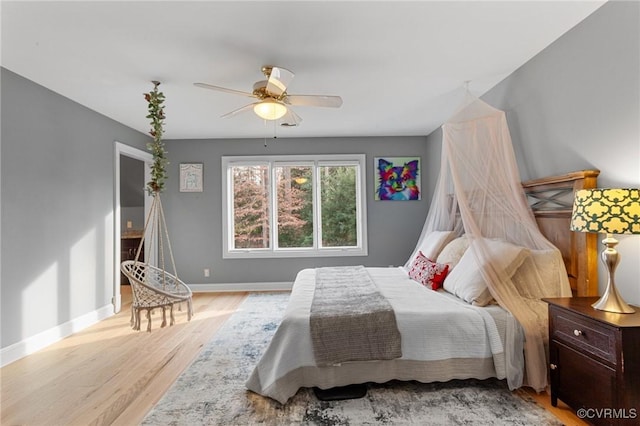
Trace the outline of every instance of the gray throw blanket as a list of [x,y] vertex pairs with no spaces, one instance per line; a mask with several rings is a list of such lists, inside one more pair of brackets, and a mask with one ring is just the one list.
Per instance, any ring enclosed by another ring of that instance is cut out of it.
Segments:
[[401,357],[401,337],[396,322],[395,314],[390,304],[382,295],[363,266],[353,266],[351,267],[335,267],[317,268],[316,273],[316,285],[310,313],[310,327],[315,359],[318,366],[336,364],[347,361],[386,360]]

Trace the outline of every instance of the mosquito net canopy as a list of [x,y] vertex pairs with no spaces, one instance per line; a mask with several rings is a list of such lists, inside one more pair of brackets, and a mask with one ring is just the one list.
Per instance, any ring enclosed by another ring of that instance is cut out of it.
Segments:
[[[571,296],[571,291],[561,254],[539,231],[520,182],[520,177],[504,112],[496,109],[477,98],[469,96],[462,107],[442,126],[443,138],[441,169],[428,215],[417,247],[434,231],[453,231],[469,240],[469,248],[475,261],[475,268],[486,284],[493,299],[512,314],[523,327],[525,338],[524,350],[525,371],[507,366],[507,380],[511,389],[527,384],[539,392],[547,386],[547,361],[548,345],[547,306],[540,298]],[[517,265],[503,251],[494,249],[499,242],[519,253]],[[507,358],[514,359],[523,355],[507,353]],[[453,269],[464,267],[459,264]]]

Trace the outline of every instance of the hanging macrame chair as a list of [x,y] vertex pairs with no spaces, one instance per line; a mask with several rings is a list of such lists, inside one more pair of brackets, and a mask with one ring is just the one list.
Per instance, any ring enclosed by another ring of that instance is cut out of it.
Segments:
[[[151,315],[154,309],[162,309],[162,320],[161,327],[166,326],[166,309],[170,310],[170,325],[176,323],[173,310],[176,303],[180,309],[183,302],[187,302],[187,312],[189,321],[193,315],[192,301],[192,290],[178,278],[159,192],[155,192],[153,196],[153,201],[145,223],[143,234],[134,260],[128,260],[121,263],[121,270],[126,275],[130,282],[132,290],[131,325],[134,330],[140,330],[140,317],[141,311],[145,310],[148,322],[147,331],[151,332]],[[173,273],[169,273],[165,267],[165,243],[167,247]],[[145,242],[151,250],[144,250],[144,259],[139,259]]]

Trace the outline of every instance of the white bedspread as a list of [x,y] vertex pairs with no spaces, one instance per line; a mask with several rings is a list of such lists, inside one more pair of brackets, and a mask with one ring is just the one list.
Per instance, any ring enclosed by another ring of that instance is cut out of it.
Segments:
[[[264,354],[246,384],[248,389],[284,403],[302,387],[317,386],[323,388],[370,381],[380,382],[395,379],[425,381],[432,378],[438,381],[473,377],[481,379],[493,376],[502,379],[511,376],[510,387],[520,387],[523,366],[522,353],[522,334],[519,326],[513,317],[499,306],[475,307],[443,291],[432,291],[409,279],[403,268],[367,268],[372,278],[395,310],[398,327],[402,337],[402,356],[399,360],[358,362],[326,367],[315,367],[309,327],[309,314],[315,286],[315,269],[306,269],[299,272],[283,320]],[[436,371],[420,372],[420,365],[414,362],[426,362],[425,366],[449,365],[448,360],[457,360],[465,366],[465,360],[486,362],[476,376],[472,371],[450,371],[445,373]],[[508,350],[509,360],[505,356],[505,344],[514,345]],[[416,371],[416,377],[407,376],[407,371]],[[487,373],[486,363],[492,364],[491,372]]]

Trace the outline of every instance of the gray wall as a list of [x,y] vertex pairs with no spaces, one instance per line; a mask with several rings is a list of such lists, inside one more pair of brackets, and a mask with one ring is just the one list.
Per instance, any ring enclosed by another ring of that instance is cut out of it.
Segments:
[[[606,4],[483,96],[485,101],[506,112],[522,179],[526,180],[578,170],[595,168],[600,170],[599,187],[640,187],[640,2],[614,1]],[[625,300],[640,305],[640,236],[620,235],[618,249],[621,255],[621,262],[616,273],[616,282]],[[442,134],[440,130],[428,135],[428,158],[439,156]],[[600,288],[602,293],[606,284],[605,268],[600,264]],[[430,167],[428,182],[433,182],[439,171]]]
[[[263,140],[177,140],[167,141],[166,145],[171,162],[166,190],[162,197],[173,249],[180,278],[189,284],[279,282],[292,282],[301,268],[331,265],[350,265],[383,266],[404,264],[414,247],[426,216],[428,199],[424,197],[419,201],[396,202],[374,201],[374,183],[373,164],[375,156],[419,156],[425,161],[425,137],[377,137],[373,138],[322,138],[302,139],[292,138],[268,140],[266,148]],[[254,259],[248,260],[222,259],[222,237],[221,157],[225,155],[251,155],[322,154],[329,153],[364,153],[367,157],[367,169],[368,257],[342,257],[283,259]],[[179,193],[179,164],[184,162],[204,162],[204,191],[200,193]],[[204,278],[203,268],[211,268],[211,277]],[[423,177],[422,185],[427,184]]]
[[[113,280],[113,225],[114,139],[144,149],[147,137],[3,68],[1,72],[1,140],[1,225],[2,229],[1,252],[1,344],[3,348],[107,305],[111,303]],[[132,93],[134,99],[141,95]]]
[[133,158],[122,155],[120,159],[120,195],[121,207],[144,207],[144,192],[145,188],[144,179],[144,162]]
[[145,215],[144,214],[145,187],[144,168],[144,162],[121,154],[120,159],[120,195],[121,217],[121,231],[128,231],[127,222],[131,222],[132,225],[131,230],[142,230],[144,226]]

